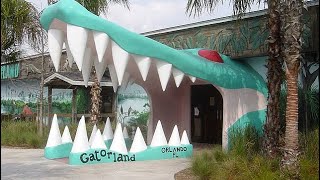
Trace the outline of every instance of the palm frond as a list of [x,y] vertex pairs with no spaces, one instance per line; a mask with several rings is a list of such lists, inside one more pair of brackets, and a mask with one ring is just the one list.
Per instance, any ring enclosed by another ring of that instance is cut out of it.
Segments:
[[112,4],[118,4],[122,5],[127,8],[129,9],[129,4],[128,0],[93,0],[87,1],[81,0],[77,0],[77,2],[78,2],[82,5],[89,11],[97,15],[101,14],[101,13],[106,15],[108,13],[109,5]]
[[[24,41],[28,42],[32,47],[36,47],[41,44],[39,38],[40,38],[39,34],[42,30],[39,21],[39,14],[37,10],[31,3],[24,0],[3,0],[1,3],[1,51],[5,53],[10,53],[5,55],[9,56],[9,55],[15,48],[20,46]],[[19,53],[15,53],[14,57],[15,56]]]
[[[217,5],[217,4],[221,2],[223,4],[224,1],[222,0],[188,0],[186,10],[190,17],[192,15],[197,16],[201,15],[204,12],[213,13],[214,10]],[[233,8],[233,13],[239,17],[240,17],[249,10],[251,10],[251,5],[255,3],[256,2],[260,4],[261,2],[261,0],[230,0],[230,4],[232,4]]]

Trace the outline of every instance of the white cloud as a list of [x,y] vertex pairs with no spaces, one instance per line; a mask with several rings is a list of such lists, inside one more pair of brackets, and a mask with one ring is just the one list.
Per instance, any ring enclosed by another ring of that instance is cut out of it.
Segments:
[[[182,25],[216,18],[228,16],[232,15],[232,7],[229,6],[229,3],[219,4],[211,14],[205,13],[198,17],[189,16],[186,12],[186,8],[187,0],[129,0],[130,10],[127,9],[122,6],[114,4],[111,4],[107,15],[107,19],[129,30],[139,33],[151,31],[160,29]],[[47,6],[47,0],[26,0],[32,2],[40,11]],[[252,11],[259,9],[263,9],[263,4],[260,8],[256,5],[252,7]],[[101,15],[102,17],[105,15]]]
[[111,6],[109,12],[107,16],[109,20],[118,24],[124,27],[139,33],[142,32],[151,31],[164,28],[181,25],[204,20],[212,19],[216,17],[220,17],[224,16],[231,15],[232,11],[233,10],[224,5],[219,8],[217,8],[214,14],[203,13],[200,17],[190,17],[185,13],[186,2],[185,0],[165,1],[149,0],[142,4],[140,3],[131,3],[130,7],[130,11],[123,7],[119,5]]

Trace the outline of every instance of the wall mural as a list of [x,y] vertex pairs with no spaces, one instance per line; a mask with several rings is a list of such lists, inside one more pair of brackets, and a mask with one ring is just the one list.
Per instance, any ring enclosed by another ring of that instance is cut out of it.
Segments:
[[[28,103],[28,105],[31,109],[33,113],[37,113],[38,102],[40,93],[39,88],[39,84],[40,84],[39,80],[35,79],[26,79],[22,80],[16,79],[10,79],[6,80],[1,80],[1,114],[10,114],[19,117],[25,104]],[[52,113],[71,113],[72,90],[54,89],[52,95]],[[44,96],[45,112],[47,112],[48,103],[47,98],[47,86],[44,89]],[[62,118],[63,121],[69,121],[65,118]]]
[[[208,48],[232,56],[232,57],[259,56],[267,54],[267,43],[266,41],[269,35],[266,16],[252,18],[238,21],[235,21],[196,28],[167,33],[166,34],[152,35],[148,37],[153,39],[176,49]],[[319,35],[311,35],[315,30],[315,25],[317,21],[316,13],[312,12],[305,12],[303,18],[304,27],[303,34],[303,48],[306,50],[315,49],[316,44],[314,42],[313,37]]]
[[126,89],[120,89],[118,93],[117,113],[118,117],[117,116],[118,122],[119,122],[126,126],[128,130],[129,136],[132,136],[135,131],[135,129],[139,126],[141,131],[144,138],[147,139],[147,134],[148,124],[150,109],[150,103],[147,94],[144,89],[140,86],[136,84],[131,84],[133,85],[128,85]]

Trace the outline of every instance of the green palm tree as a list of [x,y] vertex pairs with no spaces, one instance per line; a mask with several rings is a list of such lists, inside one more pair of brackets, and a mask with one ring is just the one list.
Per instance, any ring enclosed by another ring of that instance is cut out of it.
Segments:
[[[107,14],[108,10],[110,4],[114,3],[123,5],[129,9],[128,1],[126,0],[77,0],[77,2],[78,2],[88,10],[93,13],[97,15],[100,15],[100,13]],[[92,104],[91,111],[91,122],[93,123],[97,123],[101,116],[101,94],[100,96],[101,91],[101,87],[96,76],[95,70],[92,72],[94,77],[94,82],[91,88],[90,95],[91,93],[91,106]],[[48,0],[48,4],[52,4],[52,0]]]
[[302,20],[303,0],[285,0],[283,6],[283,24],[282,28],[283,34],[283,55],[285,67],[285,71],[287,87],[286,121],[285,140],[284,154],[282,160],[281,166],[293,174],[294,178],[298,178],[299,172],[299,158],[298,160],[299,153],[298,130],[298,77],[300,66],[302,45],[301,41],[302,31]]
[[[265,152],[268,156],[272,157],[276,157],[279,151],[280,117],[280,109],[279,111],[280,104],[279,100],[282,80],[283,74],[282,66],[283,60],[280,53],[281,51],[281,43],[280,30],[281,24],[280,13],[279,9],[280,0],[267,0],[268,8],[268,27],[270,33],[268,39],[268,43],[269,47],[268,52],[269,57],[267,67],[268,68],[267,75],[268,96],[267,115],[266,123],[264,128],[265,132],[264,136],[265,136],[263,144]],[[203,10],[210,12],[212,12],[217,4],[222,1],[218,0],[188,0],[187,7],[187,12],[191,14],[197,15],[201,14]],[[252,4],[256,2],[260,3],[260,0],[233,0],[233,10],[234,14],[240,17],[248,10],[250,10]]]
[[1,3],[1,54],[4,59],[8,62],[16,60],[19,56],[21,51],[20,46],[25,41],[33,47],[37,48],[41,46],[41,37],[40,35],[42,30],[39,21],[39,14],[36,8],[30,3],[24,0],[2,0]]

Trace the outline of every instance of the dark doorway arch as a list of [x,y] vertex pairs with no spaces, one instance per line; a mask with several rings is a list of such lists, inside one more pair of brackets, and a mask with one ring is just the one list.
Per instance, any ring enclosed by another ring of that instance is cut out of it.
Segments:
[[222,96],[218,90],[214,86],[210,84],[204,85],[192,85],[191,88],[191,142],[203,143],[218,144],[222,144],[223,115],[223,100]]

